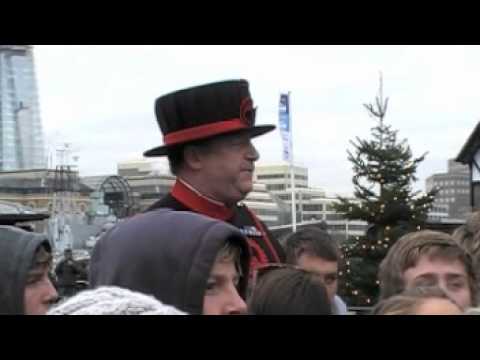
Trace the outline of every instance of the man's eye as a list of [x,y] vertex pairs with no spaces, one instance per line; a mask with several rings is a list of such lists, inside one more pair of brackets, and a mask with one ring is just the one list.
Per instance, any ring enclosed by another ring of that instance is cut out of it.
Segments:
[[453,282],[449,284],[449,287],[455,290],[457,290],[465,288],[466,286],[465,282],[461,281],[456,281],[458,282]]
[[326,285],[327,284],[331,284],[337,280],[337,276],[335,275],[327,275],[325,278]]
[[36,283],[40,281],[41,279],[41,277],[37,276],[29,276],[27,279],[27,285],[31,285]]
[[431,286],[436,286],[437,284],[436,280],[432,279],[427,279],[423,278],[415,281],[415,285],[418,286],[430,287]]
[[215,281],[208,281],[207,283],[206,290],[214,290],[216,288],[217,284]]

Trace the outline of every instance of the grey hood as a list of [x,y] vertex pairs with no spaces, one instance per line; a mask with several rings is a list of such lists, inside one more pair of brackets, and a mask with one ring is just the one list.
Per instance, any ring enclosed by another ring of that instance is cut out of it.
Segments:
[[26,285],[28,272],[32,263],[36,251],[40,246],[44,246],[50,252],[50,245],[46,236],[39,234],[28,232],[12,226],[0,226],[0,314],[24,314],[24,293]]
[[191,212],[173,211],[169,209],[159,209],[147,213],[138,215],[118,224],[110,230],[97,242],[92,255],[90,271],[90,283],[92,287],[105,286],[116,286],[151,295],[163,303],[192,314],[201,314],[203,307],[203,301],[208,278],[218,253],[227,240],[236,242],[242,247],[241,263],[243,275],[239,287],[239,293],[245,300],[247,285],[250,254],[247,241],[238,229],[224,222]]

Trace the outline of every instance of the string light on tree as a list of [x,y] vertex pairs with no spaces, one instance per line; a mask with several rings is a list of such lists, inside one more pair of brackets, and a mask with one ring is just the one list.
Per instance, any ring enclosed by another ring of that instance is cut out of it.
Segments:
[[[334,205],[338,213],[346,214],[349,220],[360,220],[368,223],[368,231],[364,236],[345,239],[347,244],[355,244],[356,248],[351,248],[345,257],[350,263],[344,270],[344,283],[340,285],[339,292],[351,306],[365,306],[378,297],[378,283],[375,282],[379,264],[389,247],[393,245],[404,231],[414,231],[419,226],[424,227],[428,206],[434,200],[434,191],[424,195],[416,195],[412,188],[412,184],[418,165],[425,157],[414,158],[406,140],[398,141],[396,130],[385,124],[385,119],[388,100],[383,98],[382,86],[378,97],[370,104],[364,105],[376,124],[371,129],[372,139],[358,139],[351,143],[355,150],[349,151],[349,160],[353,165],[355,174],[353,179],[356,197],[354,201],[346,198],[338,197],[339,202]],[[348,291],[342,292],[346,282],[350,284]],[[352,290],[356,290],[359,295],[352,295]],[[407,211],[402,210],[405,205]]]

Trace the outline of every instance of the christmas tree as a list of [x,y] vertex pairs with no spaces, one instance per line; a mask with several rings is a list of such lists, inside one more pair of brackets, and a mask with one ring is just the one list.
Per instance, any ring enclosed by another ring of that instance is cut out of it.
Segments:
[[370,115],[377,123],[371,130],[371,139],[364,140],[357,137],[355,141],[351,141],[354,151],[347,151],[349,160],[353,165],[354,174],[353,179],[355,201],[340,197],[335,207],[337,212],[342,213],[347,220],[363,220],[369,224],[366,236],[348,238],[341,246],[345,265],[340,274],[340,293],[350,306],[371,306],[376,302],[379,291],[379,283],[377,279],[378,268],[389,249],[399,237],[408,232],[420,230],[424,227],[428,212],[431,208],[437,189],[425,194],[413,190],[412,185],[417,179],[415,175],[418,164],[425,159],[426,153],[415,159],[406,139],[398,142],[397,131],[385,123],[389,98],[383,99],[382,88],[382,79],[380,79],[380,89],[374,104],[363,104]]

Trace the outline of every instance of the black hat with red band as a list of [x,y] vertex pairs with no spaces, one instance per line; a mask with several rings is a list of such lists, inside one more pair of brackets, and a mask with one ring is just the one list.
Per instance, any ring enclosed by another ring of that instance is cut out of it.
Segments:
[[163,135],[164,145],[149,150],[143,153],[145,157],[163,156],[167,155],[169,149],[175,146],[209,138],[219,135],[237,132],[248,132],[251,137],[259,136],[275,129],[275,125],[267,125],[255,126],[255,111],[249,90],[249,83],[245,80],[231,80],[203,85],[181,90],[159,97],[155,103],[155,110],[157,121]]

